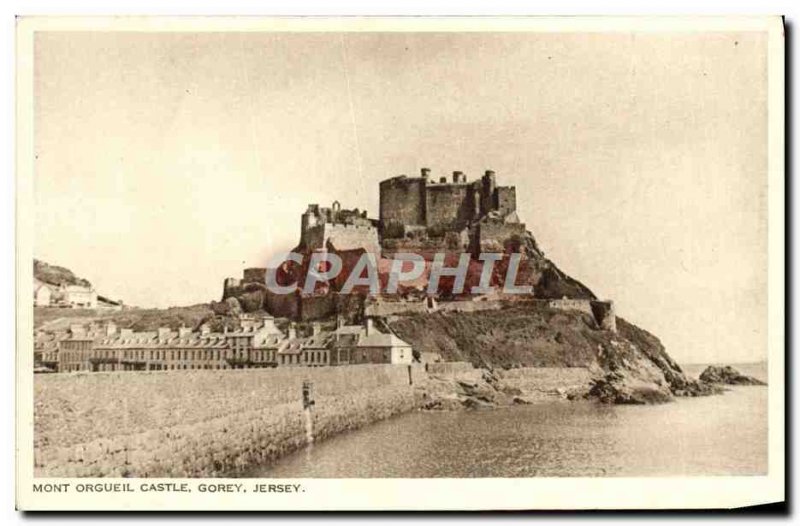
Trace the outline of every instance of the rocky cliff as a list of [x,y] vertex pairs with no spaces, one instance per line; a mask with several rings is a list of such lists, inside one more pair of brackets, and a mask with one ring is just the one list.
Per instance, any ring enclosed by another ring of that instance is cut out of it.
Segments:
[[666,401],[675,396],[694,396],[714,393],[715,389],[707,384],[687,377],[656,337],[621,318],[617,319],[618,333],[601,330],[591,316],[583,312],[550,309],[542,302],[508,307],[493,311],[417,314],[395,318],[388,324],[398,336],[412,344],[418,352],[437,352],[446,360],[469,361],[474,365],[491,371],[524,367],[583,367],[591,371],[591,379],[582,392],[574,394],[614,403],[645,403]]

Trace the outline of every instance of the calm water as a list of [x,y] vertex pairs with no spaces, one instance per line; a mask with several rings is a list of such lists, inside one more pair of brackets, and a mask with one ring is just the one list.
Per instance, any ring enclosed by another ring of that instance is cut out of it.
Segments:
[[735,387],[721,396],[685,399],[659,406],[606,406],[588,402],[561,402],[474,412],[418,412],[405,415],[329,439],[248,474],[257,477],[488,477],[684,475],[752,475],[765,473],[767,466],[767,387]]

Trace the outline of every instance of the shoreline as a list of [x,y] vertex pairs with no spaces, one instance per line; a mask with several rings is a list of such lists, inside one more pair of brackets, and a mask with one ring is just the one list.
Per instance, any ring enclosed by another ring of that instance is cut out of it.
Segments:
[[[745,386],[734,386],[724,393],[724,400],[714,400],[709,397],[676,397],[675,403],[655,406],[608,405],[589,400],[571,401],[552,399],[522,406],[503,406],[484,411],[412,411],[335,437],[247,471],[241,477],[260,478],[462,478],[509,478],[535,476],[570,477],[598,477],[679,476],[687,474],[684,469],[696,474],[703,469],[705,455],[691,452],[683,463],[668,462],[681,449],[666,436],[700,439],[699,447],[707,444],[699,433],[705,421],[726,422],[728,430],[745,415],[760,419],[759,413],[749,413],[750,409],[759,409],[766,393],[765,387],[751,389]],[[731,467],[746,462],[734,455],[730,460],[735,464],[717,463],[714,474],[757,475],[764,473],[762,466]],[[619,447],[633,452],[642,460],[641,464],[621,466],[615,463],[613,452]],[[589,457],[595,462],[558,464],[563,447],[574,449],[577,459]],[[667,436],[656,424],[667,415],[674,417],[676,426]],[[649,443],[660,443],[653,457],[648,456]],[[638,444],[626,442],[629,432],[639,436]],[[476,433],[485,439],[477,441],[463,434]],[[422,443],[417,443],[415,437],[421,433],[429,437]],[[435,444],[452,444],[453,449],[440,449]],[[593,436],[598,438],[588,451],[579,445],[589,446]],[[725,441],[726,432],[712,440]],[[449,436],[445,442],[430,436]],[[485,430],[493,428],[500,430],[497,435]],[[552,451],[553,455],[543,455],[543,451]],[[486,463],[488,457],[497,461]]]
[[308,445],[307,417],[302,404],[302,383],[312,381],[314,405],[311,414],[315,442],[416,410],[432,412],[491,409],[499,407],[560,402],[569,403],[585,390],[594,372],[586,368],[527,368],[491,371],[448,362],[427,372],[422,365],[369,365],[334,368],[304,368],[220,371],[97,373],[37,376],[35,384],[35,416],[34,473],[39,477],[238,477],[257,466],[269,464]]

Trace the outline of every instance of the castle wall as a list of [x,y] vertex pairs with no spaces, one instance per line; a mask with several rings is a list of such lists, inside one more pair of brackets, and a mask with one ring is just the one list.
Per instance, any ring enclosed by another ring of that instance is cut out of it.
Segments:
[[446,238],[434,238],[432,239],[419,240],[409,239],[394,239],[384,240],[383,245],[383,257],[388,258],[392,258],[398,253],[411,253],[419,255],[428,261],[432,261],[437,253],[448,252],[448,244]]
[[280,295],[266,291],[264,300],[265,310],[275,317],[281,317],[299,321],[307,321],[327,318],[337,315],[341,315],[346,323],[360,323],[364,309],[364,296],[353,294],[345,294],[331,293],[324,295],[306,295],[294,294]]
[[396,301],[379,298],[374,298],[364,307],[364,314],[367,316],[380,316],[384,317],[401,314],[426,313],[430,311],[427,301],[423,299],[415,301],[399,300]]
[[613,301],[592,301],[591,306],[594,317],[602,329],[617,333],[617,331],[615,311]]
[[591,304],[591,300],[585,299],[572,299],[564,298],[560,299],[548,300],[547,305],[551,308],[559,310],[575,310],[587,313],[588,314],[593,315]]
[[584,299],[563,299],[548,300],[547,304],[551,308],[562,310],[577,310],[591,315],[595,320],[599,328],[613,332],[617,332],[615,311],[613,301],[603,301]]
[[429,228],[438,229],[462,229],[468,221],[474,217],[473,189],[472,185],[458,183],[428,185],[426,191],[426,223]]
[[512,186],[505,186],[496,188],[496,209],[502,216],[506,216],[512,212],[516,211],[516,189]]
[[487,170],[480,180],[481,191],[480,194],[480,210],[482,216],[494,209],[495,181],[495,175],[493,171]]
[[266,268],[259,268],[250,268],[244,269],[243,274],[243,283],[262,283],[262,284],[266,282]]
[[441,301],[437,303],[437,311],[456,312],[473,312],[491,310],[497,310],[503,307],[507,303],[500,300],[477,300],[445,301]]
[[380,246],[377,229],[371,226],[367,226],[347,224],[336,224],[326,223],[308,229],[305,233],[306,247],[312,250],[325,249],[329,240],[337,250],[349,250],[361,248],[372,253],[380,253]]
[[475,252],[502,252],[504,247],[504,241],[515,235],[520,236],[525,235],[525,225],[521,223],[502,223],[498,222],[484,221],[477,225],[478,250]]
[[380,220],[384,230],[384,237],[399,237],[392,234],[392,229],[404,225],[425,225],[425,194],[426,178],[410,178],[400,176],[380,182]]
[[229,277],[224,279],[222,300],[224,301],[226,298],[234,295],[240,291],[241,284],[241,280],[233,277]]

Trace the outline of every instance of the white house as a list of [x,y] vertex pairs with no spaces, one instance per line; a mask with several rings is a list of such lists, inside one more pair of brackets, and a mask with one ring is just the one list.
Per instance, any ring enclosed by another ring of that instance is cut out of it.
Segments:
[[63,296],[64,301],[70,306],[74,308],[97,308],[97,293],[93,288],[76,285],[67,285],[62,288]]
[[53,291],[50,285],[43,282],[34,281],[34,306],[41,307],[45,307],[50,306],[53,298]]

